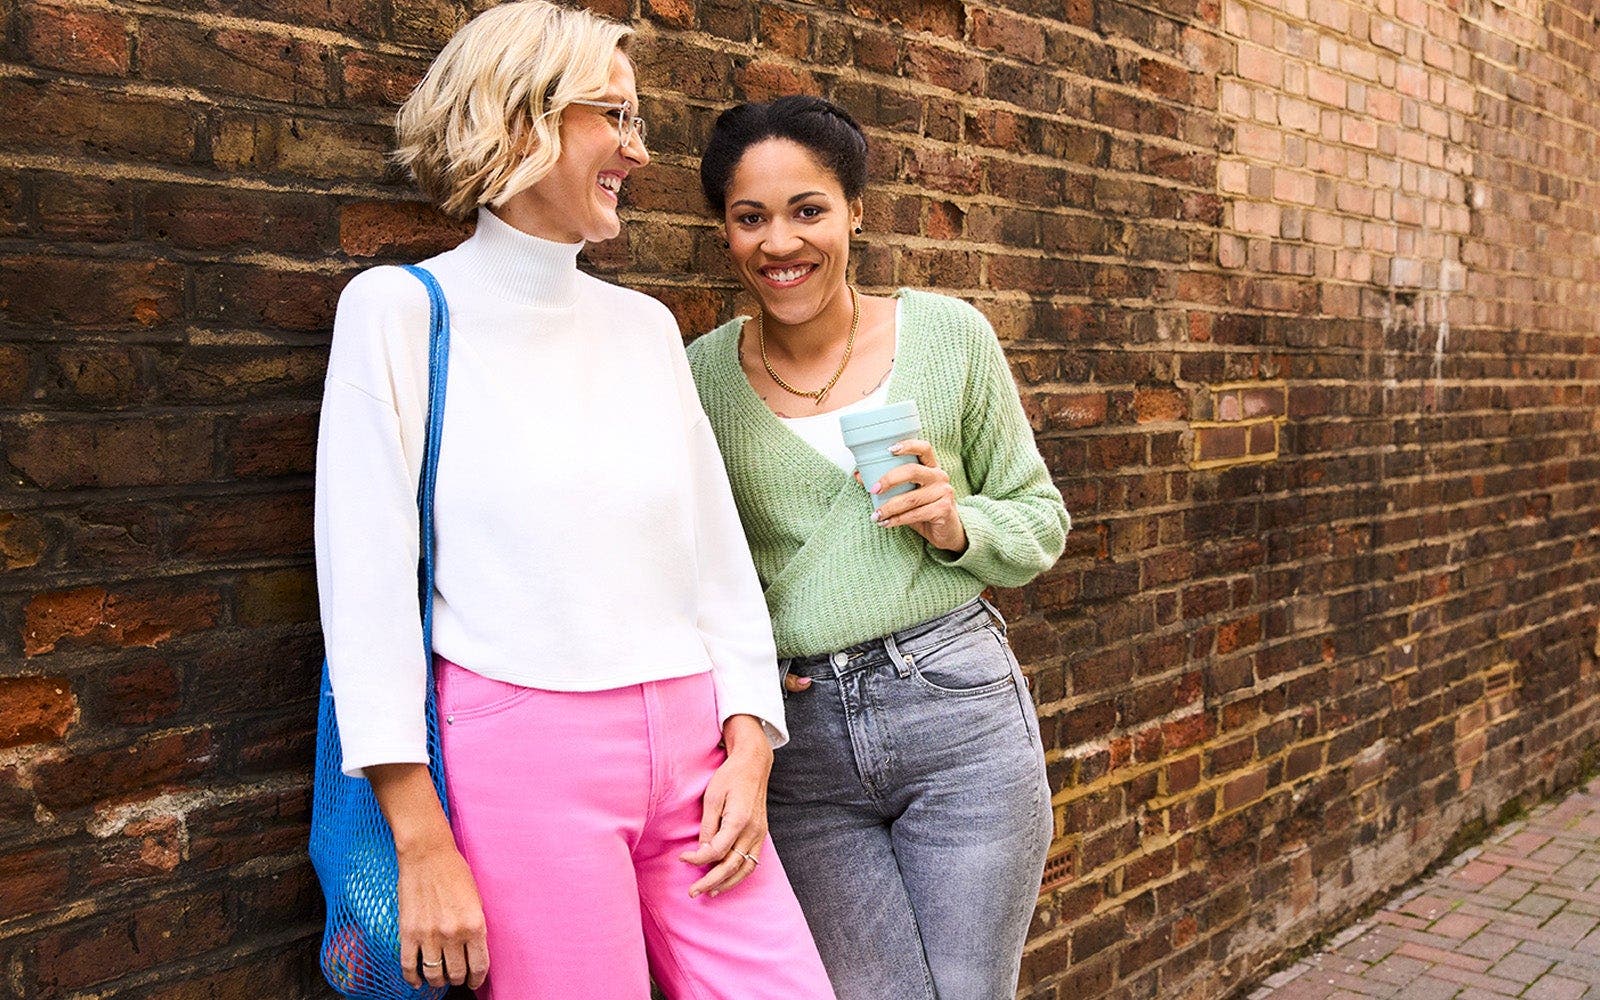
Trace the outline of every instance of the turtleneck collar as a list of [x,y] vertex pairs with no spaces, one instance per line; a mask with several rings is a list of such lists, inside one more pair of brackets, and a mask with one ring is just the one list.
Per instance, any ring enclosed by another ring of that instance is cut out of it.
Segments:
[[462,260],[479,280],[497,297],[524,305],[542,308],[566,308],[576,302],[579,273],[575,259],[585,243],[566,244],[552,241],[523,232],[500,219],[487,208],[479,208],[475,233],[458,247]]

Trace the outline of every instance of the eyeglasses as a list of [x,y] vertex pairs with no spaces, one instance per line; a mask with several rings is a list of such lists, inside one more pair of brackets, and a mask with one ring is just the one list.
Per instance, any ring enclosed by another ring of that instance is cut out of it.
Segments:
[[590,100],[572,100],[571,104],[603,109],[609,114],[616,114],[619,146],[626,147],[631,136],[636,137],[641,147],[646,146],[647,122],[641,117],[631,115],[632,107],[631,102],[625,100],[619,103],[606,102]]

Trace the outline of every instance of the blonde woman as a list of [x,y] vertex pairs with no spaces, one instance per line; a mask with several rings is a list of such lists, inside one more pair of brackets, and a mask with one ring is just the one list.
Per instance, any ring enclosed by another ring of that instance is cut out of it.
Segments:
[[773,747],[786,739],[773,640],[714,439],[695,393],[674,319],[656,301],[587,276],[575,267],[582,245],[619,234],[618,191],[649,159],[625,27],[587,13],[529,0],[496,6],[467,25],[443,50],[398,116],[399,160],[446,213],[478,217],[473,237],[422,265],[439,280],[451,315],[452,351],[436,501],[435,670],[451,816],[448,824],[426,772],[415,506],[426,395],[428,299],[420,282],[396,267],[359,274],[340,297],[324,400],[317,475],[317,553],[324,623],[346,771],[369,779],[395,835],[400,868],[401,960],[413,984],[469,984],[486,1000],[646,997],[651,974],[671,998],[833,998],[833,992],[766,832],[765,794]]

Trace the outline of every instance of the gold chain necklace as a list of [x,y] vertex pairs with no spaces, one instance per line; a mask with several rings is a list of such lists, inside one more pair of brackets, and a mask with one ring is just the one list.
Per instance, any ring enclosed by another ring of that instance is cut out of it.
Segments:
[[814,399],[816,405],[820,406],[828,392],[832,389],[842,375],[850,359],[859,324],[860,312],[858,295],[854,288],[846,285],[851,294],[853,311],[852,322],[843,356],[838,367],[826,384],[819,389],[812,391],[804,391],[793,387],[780,377],[771,364],[765,348],[764,329],[764,309],[757,318],[758,343],[762,361],[769,376],[780,388],[794,395]]

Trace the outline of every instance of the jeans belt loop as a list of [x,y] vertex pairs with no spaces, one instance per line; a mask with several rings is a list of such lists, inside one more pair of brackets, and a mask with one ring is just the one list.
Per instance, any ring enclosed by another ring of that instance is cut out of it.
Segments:
[[895,666],[898,678],[906,679],[911,676],[910,656],[900,651],[894,633],[889,633],[883,640],[886,651]]
[[1002,637],[1006,637],[1008,633],[1008,626],[1004,618],[999,611],[989,599],[981,595],[977,598],[993,619],[995,624],[1000,631]]

